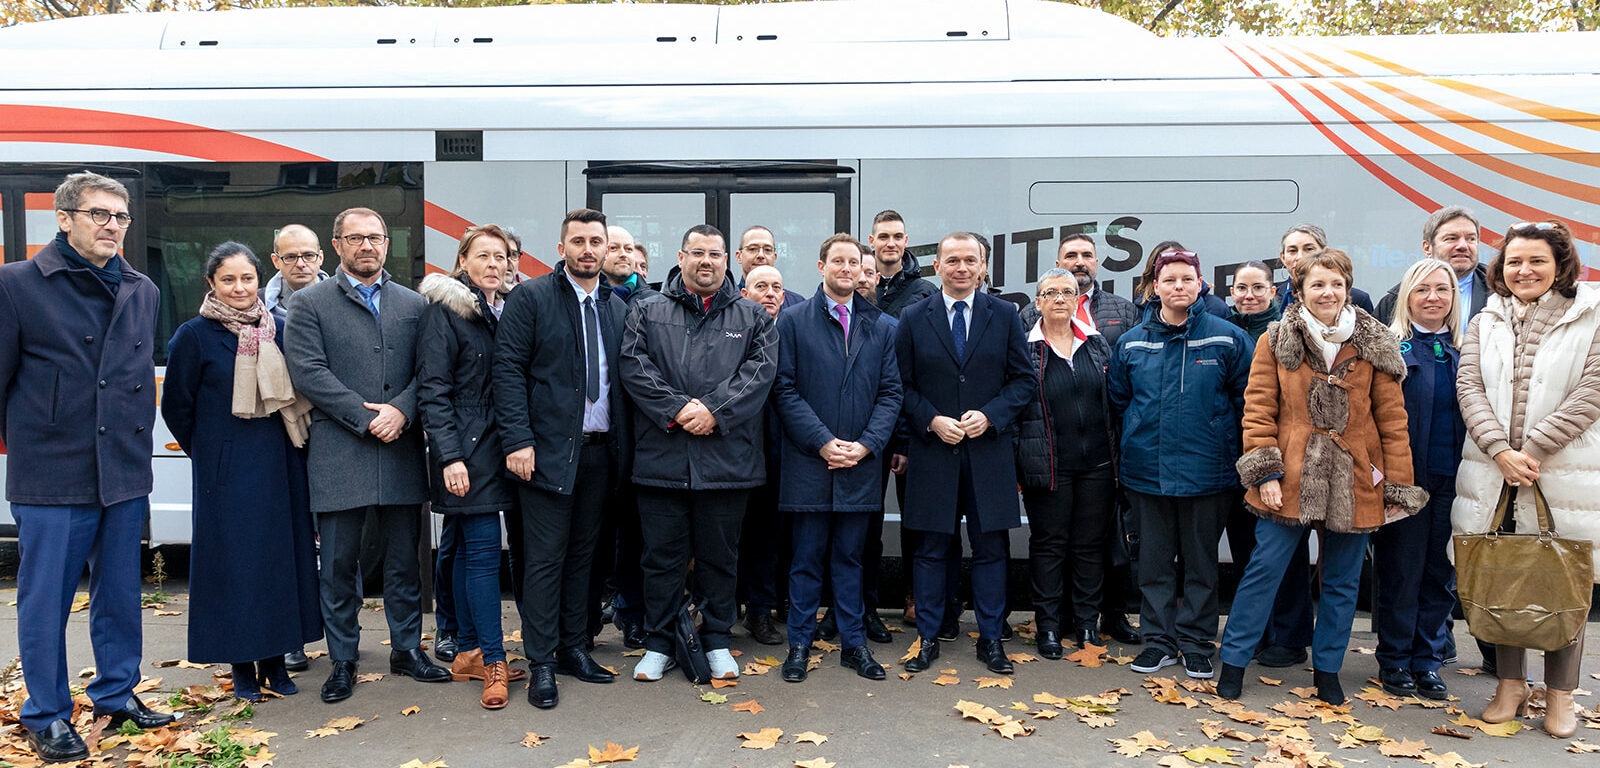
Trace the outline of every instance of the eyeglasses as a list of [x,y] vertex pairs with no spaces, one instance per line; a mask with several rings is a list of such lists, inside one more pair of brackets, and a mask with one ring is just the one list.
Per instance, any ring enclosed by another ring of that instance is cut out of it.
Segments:
[[320,252],[312,252],[308,253],[274,254],[274,256],[284,263],[292,264],[301,263],[310,263],[321,260],[324,255]]
[[751,244],[742,248],[743,251],[752,254],[764,253],[765,254],[775,254],[775,248],[770,245]]
[[1518,232],[1548,231],[1556,229],[1561,226],[1558,222],[1545,221],[1543,222],[1521,222],[1514,224],[1510,227],[1511,231]]
[[352,247],[360,247],[365,243],[370,242],[373,246],[382,245],[388,238],[386,234],[374,234],[370,235],[351,234],[340,237],[346,244]]
[[1272,292],[1272,286],[1264,284],[1248,285],[1238,284],[1234,284],[1232,288],[1234,292],[1252,296],[1267,295]]
[[103,226],[113,220],[122,228],[127,228],[133,220],[132,216],[126,212],[113,213],[105,209],[59,209],[65,212],[72,213],[79,213],[88,215],[96,226]]
[[697,259],[705,258],[709,257],[713,259],[723,259],[727,257],[727,252],[716,250],[692,249],[684,252]]
[[1077,296],[1076,292],[1057,289],[1053,289],[1042,292],[1039,296],[1042,299],[1053,302],[1074,300]]

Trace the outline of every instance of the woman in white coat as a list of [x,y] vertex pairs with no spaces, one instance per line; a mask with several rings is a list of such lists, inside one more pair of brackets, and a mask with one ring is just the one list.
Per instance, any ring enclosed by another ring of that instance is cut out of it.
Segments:
[[[1600,287],[1576,282],[1582,269],[1569,231],[1559,222],[1531,222],[1514,225],[1506,234],[1502,249],[1488,269],[1488,284],[1493,293],[1484,310],[1471,321],[1464,339],[1457,390],[1468,436],[1457,478],[1458,495],[1451,513],[1455,533],[1482,533],[1488,529],[1503,482],[1522,489],[1537,481],[1548,499],[1555,528],[1564,537],[1600,540],[1600,424]],[[1583,639],[1581,631],[1572,646],[1545,654],[1545,680],[1548,690],[1544,729],[1555,737],[1570,737],[1577,727],[1572,695],[1579,681]],[[1505,722],[1523,713],[1530,693],[1525,677],[1525,648],[1499,644],[1497,651],[1498,689],[1481,717],[1488,722]],[[1515,531],[1537,531],[1532,494],[1518,494],[1514,519]]]

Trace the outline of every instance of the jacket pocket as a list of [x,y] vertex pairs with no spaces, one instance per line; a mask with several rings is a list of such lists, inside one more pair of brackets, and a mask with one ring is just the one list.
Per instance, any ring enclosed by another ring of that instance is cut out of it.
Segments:
[[218,449],[214,478],[216,487],[224,487],[228,485],[231,463],[231,455],[233,448],[233,441],[223,441]]
[[51,381],[49,395],[49,410],[48,425],[55,425],[58,419],[58,415],[61,410],[61,402],[60,371],[56,370],[51,377]]

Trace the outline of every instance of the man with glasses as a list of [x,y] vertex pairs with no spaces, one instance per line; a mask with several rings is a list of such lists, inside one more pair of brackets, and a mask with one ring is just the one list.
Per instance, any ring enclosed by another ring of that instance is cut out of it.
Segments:
[[19,714],[27,740],[41,761],[60,762],[87,758],[89,749],[71,726],[74,704],[66,674],[65,629],[72,597],[87,564],[90,572],[90,636],[98,668],[86,689],[96,717],[110,716],[113,731],[127,721],[142,729],[170,724],[174,716],[149,710],[132,691],[141,678],[140,542],[153,482],[151,459],[156,395],[152,357],[160,292],[119,254],[131,218],[128,192],[121,182],[86,171],[68,176],[54,193],[58,235],[30,260],[0,266],[0,438],[8,449],[6,497],[17,526],[21,562],[18,571],[17,642],[29,695]]
[[735,594],[739,534],[749,490],[766,482],[763,412],[776,373],[777,341],[774,322],[765,308],[741,298],[728,274],[723,234],[711,225],[696,225],[684,235],[678,258],[661,294],[643,299],[630,309],[623,337],[620,365],[623,382],[636,407],[633,479],[638,488],[642,531],[647,653],[635,668],[635,680],[658,681],[669,666],[674,647],[673,625],[683,602],[686,568],[693,557],[697,590],[702,596],[700,637],[712,678],[737,679],[739,669],[727,648],[737,609]]
[[[769,228],[759,225],[753,225],[743,232],[739,248],[734,257],[742,269],[737,287],[743,292],[750,272],[759,266],[771,266],[776,268],[776,249],[774,236]],[[788,308],[804,301],[805,297],[796,292],[784,289],[782,308]]]
[[320,269],[324,256],[314,232],[304,225],[289,224],[278,231],[274,239],[271,260],[278,273],[271,278],[261,290],[261,298],[268,310],[277,317],[287,320],[287,302],[294,293],[328,278]]
[[429,497],[421,430],[415,427],[418,410],[414,367],[417,323],[427,303],[419,294],[394,281],[384,268],[389,242],[383,217],[369,208],[352,208],[338,214],[333,223],[333,244],[341,263],[332,278],[303,290],[291,304],[285,331],[286,356],[294,386],[315,406],[309,433],[310,501],[317,518],[321,545],[320,592],[332,670],[320,693],[328,704],[348,698],[353,692],[359,652],[361,594],[358,565],[364,526],[373,519],[383,563],[384,614],[390,630],[390,671],[424,682],[448,682],[451,673],[433,664],[421,648],[419,559],[420,505]]

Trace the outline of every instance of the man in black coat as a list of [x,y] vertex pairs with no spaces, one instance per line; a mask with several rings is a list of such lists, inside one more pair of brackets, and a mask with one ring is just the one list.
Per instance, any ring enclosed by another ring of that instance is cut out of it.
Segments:
[[590,570],[607,503],[616,486],[627,448],[626,402],[618,365],[624,303],[600,278],[601,262],[608,249],[604,214],[590,209],[575,209],[562,220],[557,269],[511,291],[498,331],[495,367],[496,414],[501,427],[506,468],[524,483],[518,489],[524,533],[523,637],[532,672],[527,698],[535,707],[553,708],[558,702],[555,671],[592,683],[610,683],[614,675],[598,665],[587,652],[587,612]]
[[17,526],[21,560],[18,572],[17,641],[29,695],[19,714],[27,740],[40,760],[58,762],[87,758],[89,749],[71,726],[74,705],[66,672],[65,630],[72,597],[87,564],[90,571],[90,635],[99,672],[85,689],[97,716],[109,715],[114,728],[129,720],[142,729],[170,724],[174,717],[149,710],[132,691],[138,682],[142,640],[139,584],[140,543],[153,483],[151,456],[156,393],[152,358],[160,292],[118,254],[132,217],[124,184],[87,171],[71,175],[54,192],[58,236],[31,259],[0,266],[0,437],[7,449],[6,497]]
[[[1422,249],[1424,258],[1432,258],[1449,262],[1457,278],[1463,312],[1459,326],[1464,330],[1471,318],[1484,308],[1491,290],[1487,285],[1486,268],[1479,260],[1480,226],[1472,211],[1462,206],[1449,206],[1432,214],[1424,225]],[[1395,285],[1378,302],[1374,316],[1385,324],[1391,322],[1398,299],[1399,286]]]
[[686,569],[693,556],[697,588],[703,597],[700,637],[713,678],[736,679],[739,670],[728,650],[729,631],[736,617],[735,587],[739,536],[748,490],[765,482],[763,408],[776,373],[777,339],[773,320],[764,308],[740,297],[728,276],[725,239],[715,227],[699,224],[688,231],[661,294],[640,301],[629,312],[623,338],[621,368],[624,383],[636,406],[633,480],[639,489],[648,652],[635,668],[635,680],[660,680],[674,649],[673,624],[683,602]]
[[1015,423],[1033,388],[1025,337],[1014,306],[978,290],[987,267],[978,240],[969,233],[953,233],[939,241],[936,265],[943,286],[940,293],[911,306],[901,316],[897,334],[897,354],[904,390],[904,412],[910,434],[907,493],[902,524],[919,532],[914,567],[919,651],[905,666],[911,672],[928,669],[939,656],[938,633],[948,599],[946,569],[951,542],[965,516],[971,549],[974,608],[979,624],[978,658],[993,672],[1005,674],[1014,671],[1001,640],[1006,598],[1006,542],[1008,530],[1021,524],[1013,447]]
[[875,215],[868,244],[873,248],[879,279],[876,303],[882,312],[897,319],[905,308],[939,292],[932,283],[922,278],[920,266],[916,257],[906,251],[909,240],[902,215],[893,210],[884,210]]

